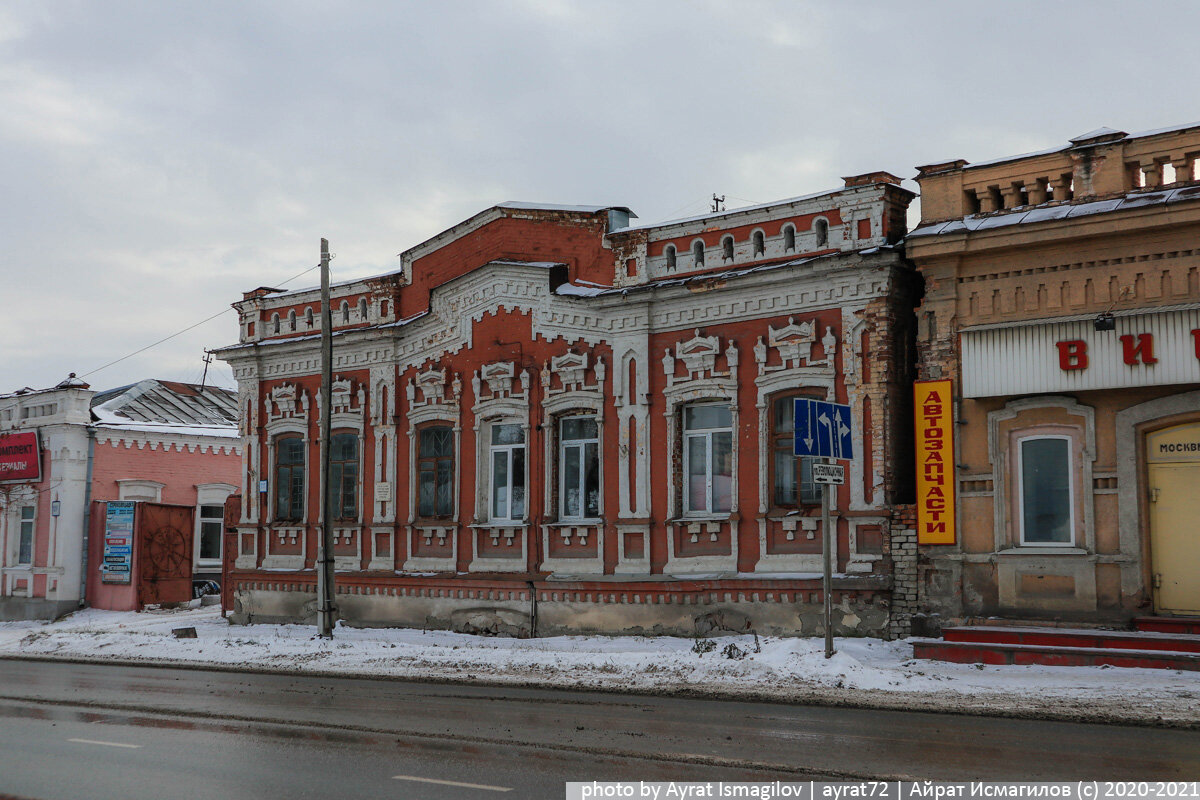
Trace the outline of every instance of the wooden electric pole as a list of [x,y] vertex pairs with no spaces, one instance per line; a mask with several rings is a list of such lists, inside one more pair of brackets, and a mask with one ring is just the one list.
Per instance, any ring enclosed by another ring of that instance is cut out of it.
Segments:
[[318,637],[332,639],[336,608],[333,602],[335,585],[332,523],[334,511],[333,502],[335,495],[330,479],[331,441],[332,333],[330,298],[330,281],[328,240],[321,238],[321,348],[322,376],[320,402],[320,478],[322,489],[321,515],[321,534],[318,547],[317,570],[318,608]]

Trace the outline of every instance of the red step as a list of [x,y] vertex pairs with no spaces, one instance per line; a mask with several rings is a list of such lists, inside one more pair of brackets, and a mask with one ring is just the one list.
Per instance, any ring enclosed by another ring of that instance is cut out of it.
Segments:
[[944,641],[983,644],[1013,644],[1058,647],[1164,651],[1190,653],[1200,653],[1200,635],[1185,633],[1165,633],[1157,632],[1035,627],[964,626],[943,629]]
[[1200,635],[1200,617],[1172,617],[1151,616],[1147,617],[1138,617],[1133,620],[1134,627],[1138,631]]
[[995,665],[1099,666],[1168,669],[1200,671],[1200,653],[1171,652],[1167,651],[1037,645],[1002,643],[985,643],[942,641],[915,641],[913,645],[915,658],[961,663],[979,663]]

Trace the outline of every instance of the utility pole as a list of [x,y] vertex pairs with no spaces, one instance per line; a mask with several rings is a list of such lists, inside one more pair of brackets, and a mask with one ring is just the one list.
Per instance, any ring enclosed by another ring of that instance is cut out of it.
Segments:
[[719,212],[724,210],[725,197],[723,194],[719,197],[713,192],[712,199],[712,212],[714,213]]
[[205,366],[200,388],[200,392],[203,393],[206,385],[207,372],[213,358],[210,352],[204,349],[205,356],[203,360],[205,364]]
[[322,367],[320,429],[320,476],[323,498],[321,505],[322,528],[318,547],[317,570],[318,608],[318,637],[331,639],[333,635],[335,608],[333,603],[334,591],[333,518],[333,502],[334,492],[330,480],[332,353],[332,331],[330,299],[329,249],[327,239],[321,238],[321,351]]

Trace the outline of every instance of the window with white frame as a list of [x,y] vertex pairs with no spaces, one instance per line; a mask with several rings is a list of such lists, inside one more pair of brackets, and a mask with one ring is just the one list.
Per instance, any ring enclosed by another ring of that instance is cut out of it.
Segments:
[[600,515],[600,484],[598,427],[595,417],[567,417],[560,420],[559,485],[560,518],[565,520],[597,519]]
[[447,425],[434,425],[419,429],[417,458],[418,478],[418,516],[425,519],[450,518],[454,512],[454,429]]
[[198,507],[198,529],[197,562],[220,562],[222,551],[222,537],[224,521],[224,506],[215,504],[203,504]]
[[21,506],[20,511],[19,534],[17,561],[18,565],[32,565],[35,525],[36,506]]
[[1018,440],[1019,511],[1022,545],[1070,546],[1074,544],[1074,510],[1071,474],[1071,439],[1066,436],[1036,436]]
[[354,520],[358,518],[359,438],[356,433],[350,432],[333,433],[331,438],[330,477],[332,489],[333,518],[337,520]]
[[728,404],[695,404],[683,408],[683,431],[684,514],[692,515],[728,514],[731,510],[732,492],[732,429],[731,410]]
[[490,489],[489,516],[492,521],[514,522],[523,520],[525,512],[525,431],[521,424],[492,424],[490,436]]

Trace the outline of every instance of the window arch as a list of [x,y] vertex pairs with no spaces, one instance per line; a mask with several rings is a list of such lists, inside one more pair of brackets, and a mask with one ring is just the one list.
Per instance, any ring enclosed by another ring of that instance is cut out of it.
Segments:
[[274,334],[279,334],[281,329],[280,324],[280,317],[278,313],[273,314],[271,319],[272,325],[272,330]]
[[358,310],[360,321],[365,322],[367,321],[368,306],[366,298],[360,298],[358,305]]
[[294,309],[288,311],[288,327],[289,331],[296,331],[296,314]]
[[698,267],[704,265],[704,261],[705,247],[703,241],[695,241],[692,246],[692,254],[694,265]]
[[814,230],[816,234],[816,247],[824,247],[828,245],[829,237],[829,224],[827,220],[820,218],[814,222]]
[[765,252],[765,234],[761,231],[754,231],[752,235],[753,249],[753,255],[757,257],[763,255]]
[[789,223],[783,227],[783,242],[785,251],[795,251],[796,247],[796,230],[795,226]]
[[308,328],[312,328],[314,324],[314,316],[313,311],[311,307],[307,307],[305,310],[305,323]]
[[732,236],[725,236],[722,240],[722,259],[732,261],[734,257],[734,240]]
[[669,244],[664,248],[664,253],[666,257],[666,265],[667,269],[672,270],[676,269],[677,265],[677,253],[675,245]]
[[341,316],[343,324],[348,324],[350,321],[350,307],[348,301],[343,300],[340,305]]

